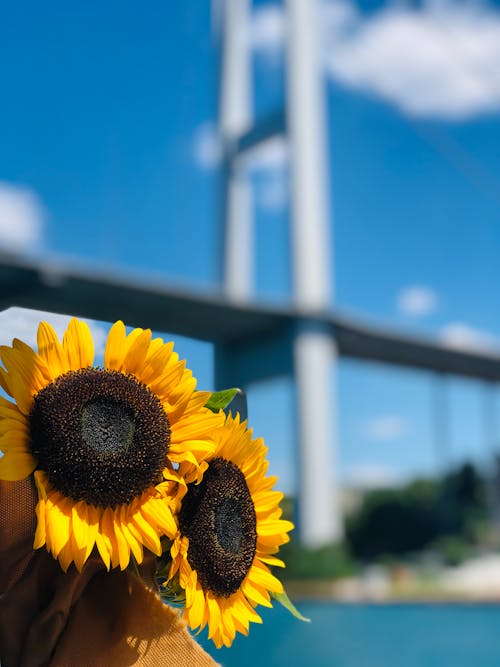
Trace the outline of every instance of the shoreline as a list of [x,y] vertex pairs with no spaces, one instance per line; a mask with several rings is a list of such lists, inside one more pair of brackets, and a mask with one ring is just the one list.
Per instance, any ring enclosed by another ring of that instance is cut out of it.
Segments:
[[332,596],[332,597],[312,595],[303,593],[299,595],[295,594],[291,587],[287,587],[287,592],[294,603],[300,604],[305,603],[313,603],[336,604],[343,606],[397,607],[396,606],[406,607],[415,606],[465,606],[470,607],[479,606],[483,607],[487,606],[496,607],[500,607],[500,597],[496,599],[488,598],[444,597],[446,596],[427,597],[423,596],[419,597],[416,596],[407,598],[391,597],[381,600],[360,597],[356,599],[347,599],[340,596]]
[[389,567],[380,565],[368,566],[357,575],[336,579],[299,579],[286,581],[286,588],[293,599],[365,604],[500,604],[500,554],[490,553],[475,557],[455,567],[393,565]]

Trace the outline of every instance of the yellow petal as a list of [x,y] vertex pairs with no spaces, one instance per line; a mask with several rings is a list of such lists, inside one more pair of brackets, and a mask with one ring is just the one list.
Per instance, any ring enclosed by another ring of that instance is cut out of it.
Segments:
[[127,352],[123,364],[123,370],[130,373],[140,376],[140,372],[144,365],[148,351],[151,339],[151,332],[149,329],[141,332],[133,342]]
[[281,560],[275,557],[270,555],[266,555],[266,556],[261,555],[260,554],[259,559],[260,560],[268,565],[285,568],[285,563]]
[[136,562],[139,564],[143,562],[143,553],[142,544],[133,534],[130,530],[128,525],[127,506],[123,505],[120,510],[120,527],[124,537],[128,544]]
[[141,513],[141,511],[136,511],[131,518],[131,522],[135,525],[142,535],[143,544],[151,551],[158,556],[160,556],[162,552],[160,541],[157,533],[147,521]]
[[107,539],[107,544],[110,554],[112,567],[116,567],[120,564],[119,555],[119,548],[114,528],[114,511],[108,506],[104,511],[101,518],[101,528],[103,535],[105,535]]
[[20,413],[15,403],[12,402],[0,396],[0,415],[5,418],[14,419],[26,423],[26,417]]
[[105,348],[104,359],[104,367],[108,370],[120,370],[121,368],[126,350],[126,332],[124,323],[121,321],[117,321],[111,328],[109,332]]
[[268,594],[264,587],[258,585],[250,581],[248,576],[241,584],[241,589],[245,596],[254,604],[259,604],[268,607],[272,607]]
[[36,469],[36,461],[29,453],[15,450],[5,453],[0,459],[0,479],[8,481],[16,481],[24,479],[30,475]]
[[145,366],[141,373],[141,379],[146,384],[156,381],[165,371],[173,350],[173,342],[165,344],[162,343],[161,339],[154,339],[149,347],[148,354]]
[[248,628],[243,625],[239,618],[233,617],[233,621],[235,625],[235,628],[237,631],[247,637],[249,632]]
[[111,562],[110,557],[110,553],[111,547],[109,541],[99,532],[97,532],[95,542],[100,555],[108,571],[109,571]]
[[78,549],[83,549],[87,547],[89,533],[87,519],[88,514],[87,511],[87,505],[84,501],[80,501],[72,506],[72,520],[71,529]]
[[[160,398],[160,400],[167,400],[171,403],[171,398],[175,389],[178,388],[184,371],[184,362],[182,362],[169,369],[164,369],[155,380],[149,383],[149,386],[152,392]],[[188,393],[187,400],[189,397]]]
[[38,502],[35,511],[37,519],[37,525],[34,539],[33,548],[37,549],[41,547],[45,544],[46,540],[45,512],[45,501],[42,497]]
[[65,373],[70,369],[66,352],[60,343],[56,333],[52,327],[48,322],[40,322],[37,334],[38,353],[45,363],[53,379]]
[[267,536],[278,535],[291,531],[294,527],[294,524],[290,521],[278,519],[279,520],[263,521],[259,521],[257,525],[257,533],[259,537],[263,537]]
[[34,474],[34,478],[35,482],[38,492],[40,498],[47,500],[48,494],[48,483],[46,475],[43,471],[37,470]]
[[94,359],[94,345],[91,333],[89,327],[85,322],[72,318],[64,335],[63,342],[63,347],[66,352],[70,369],[75,370],[92,366]]
[[18,344],[16,348],[11,348],[3,346],[0,347],[0,355],[8,374],[9,393],[15,399],[19,409],[26,415],[30,412],[33,401],[33,396],[46,386],[50,380],[50,375],[47,380],[48,371],[42,359],[35,354],[33,350],[27,346],[19,347],[20,341],[13,340],[13,344]]
[[29,437],[27,431],[16,430],[12,430],[0,436],[0,450],[3,452],[15,451],[29,453],[28,442],[29,444]]
[[[171,439],[173,443],[183,443],[188,440],[204,440],[209,439],[214,429],[219,428],[221,424],[221,419],[219,415],[207,409],[205,410],[202,409],[195,414],[179,421],[172,428],[172,434]],[[167,413],[170,420],[170,415]]]
[[118,555],[120,567],[121,570],[125,570],[128,565],[130,561],[130,547],[121,529],[120,520],[119,522],[118,516],[115,515],[113,522],[114,531],[116,538],[118,550]]
[[12,391],[10,387],[10,382],[8,374],[5,369],[1,368],[0,369],[0,385],[3,390],[10,396],[13,396]]
[[[147,360],[148,364],[153,355],[165,345],[163,341],[164,340],[159,337],[152,339],[151,342],[148,353]],[[173,344],[172,342],[172,346],[173,348]]]
[[222,641],[225,646],[230,647],[234,639],[235,635],[235,627],[232,615],[229,609],[229,604],[226,598],[219,600],[219,604],[221,609],[221,616],[222,620],[221,629]]
[[57,557],[61,567],[65,573],[73,561],[73,554],[69,543],[62,548]]
[[254,622],[262,625],[262,619],[257,613],[243,595],[239,595],[237,599],[234,604],[236,613],[238,618],[243,622],[243,620]]
[[73,560],[78,571],[81,572],[85,563],[86,559],[86,548],[79,548],[76,543],[75,536],[73,532],[71,532],[69,541],[67,546],[69,546],[71,559]]
[[268,492],[263,492],[258,492],[252,495],[253,502],[259,512],[266,511],[276,508],[282,500],[285,494],[275,491]]
[[11,392],[20,411],[27,416],[30,414],[33,404],[33,394],[29,391],[29,387],[25,384],[19,376],[13,375],[11,378]]
[[92,505],[87,505],[87,518],[88,534],[86,552],[86,559],[89,557],[94,547],[99,526],[100,515],[103,510]]
[[142,514],[152,525],[156,525],[169,537],[173,538],[177,531],[177,525],[174,520],[169,506],[166,501],[159,499],[158,500],[152,499],[142,506],[141,510]]
[[282,593],[283,591],[283,586],[279,580],[275,577],[271,573],[266,566],[255,561],[250,570],[247,576],[248,581],[264,588],[271,592]]
[[47,545],[56,558],[68,542],[70,533],[71,501],[68,499],[64,499],[59,493],[53,493],[47,497],[45,514],[46,520],[46,531]]
[[210,590],[206,594],[206,600],[209,614],[208,619],[209,631],[208,636],[211,640],[217,632],[221,623],[221,614],[219,605],[217,600],[214,596]]
[[204,594],[202,589],[199,585],[195,587],[192,604],[189,613],[190,626],[194,629],[201,625],[203,619],[205,604],[205,599]]

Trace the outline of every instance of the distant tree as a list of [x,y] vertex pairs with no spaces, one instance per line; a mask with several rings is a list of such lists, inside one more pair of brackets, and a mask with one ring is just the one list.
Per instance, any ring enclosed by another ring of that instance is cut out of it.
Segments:
[[456,535],[460,534],[469,539],[473,539],[477,523],[486,517],[487,509],[485,481],[472,463],[465,463],[456,470],[449,473],[442,478],[439,502],[441,522],[439,533],[449,535]]
[[351,576],[356,573],[357,566],[345,545],[328,545],[320,548],[312,549],[305,548],[299,544],[297,536],[292,536],[291,541],[280,549],[279,557],[283,559],[287,567],[279,572],[279,577],[284,580],[309,579],[330,579]]
[[354,557],[365,559],[371,559],[384,555],[400,555],[421,550],[443,536],[450,535],[459,537],[468,542],[473,542],[476,536],[478,523],[486,517],[485,483],[473,464],[467,463],[438,480],[416,480],[401,488],[370,491],[366,494],[360,506],[347,520],[347,543]]
[[436,489],[432,482],[420,481],[401,489],[391,489],[368,492],[358,511],[347,520],[347,541],[354,556],[363,559],[369,559],[386,554],[399,555],[418,550],[433,541],[438,534],[435,507]]

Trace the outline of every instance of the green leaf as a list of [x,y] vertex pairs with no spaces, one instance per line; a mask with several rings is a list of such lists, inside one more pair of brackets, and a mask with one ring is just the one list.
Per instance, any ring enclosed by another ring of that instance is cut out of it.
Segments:
[[167,582],[163,581],[159,581],[159,591],[161,600],[166,604],[176,607],[180,607],[185,606],[186,601],[185,592],[180,585],[178,575],[177,573],[173,579]]
[[233,400],[235,396],[242,393],[240,389],[236,388],[232,388],[212,393],[211,397],[205,406],[214,412],[217,412],[222,409],[222,410],[226,409]]
[[310,622],[310,619],[303,616],[297,609],[291,601],[285,591],[282,593],[271,593],[271,596],[292,614],[296,618],[304,622]]

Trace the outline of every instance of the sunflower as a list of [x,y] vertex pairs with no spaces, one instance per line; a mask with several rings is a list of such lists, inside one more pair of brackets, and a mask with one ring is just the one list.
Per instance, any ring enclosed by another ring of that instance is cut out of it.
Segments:
[[282,511],[279,504],[284,494],[273,490],[277,477],[265,477],[268,464],[265,458],[267,451],[262,439],[252,439],[252,433],[238,417],[229,416],[224,426],[214,434],[216,450],[206,458],[208,465],[201,480],[199,470],[190,464],[180,466],[185,485],[178,514],[179,532],[171,547],[172,564],[166,586],[176,590],[184,590],[185,598],[184,618],[192,629],[208,627],[208,635],[218,647],[230,646],[237,631],[247,635],[250,622],[262,622],[254,607],[259,604],[271,608],[270,593],[283,593],[282,583],[270,572],[269,565],[284,567],[284,563],[274,555],[289,538],[287,534],[293,527],[293,523],[281,519]]
[[203,459],[213,451],[212,432],[222,418],[204,407],[210,394],[195,391],[196,381],[173,350],[173,344],[151,336],[151,330],[134,329],[127,335],[123,321],[116,322],[109,331],[104,354],[104,368],[93,367],[94,346],[90,330],[84,322],[72,318],[61,343],[52,327],[46,322],[40,323],[37,336],[38,352],[16,338],[11,347],[1,346],[0,385],[15,402],[0,397],[0,479],[13,481],[23,479],[33,473],[38,492],[37,519],[34,548],[45,546],[66,572],[72,561],[80,571],[95,547],[107,568],[114,567],[126,568],[132,555],[138,563],[142,562],[145,548],[157,555],[161,554],[161,536],[173,538],[178,528],[171,509],[178,486],[176,469],[181,462],[202,473],[204,468]]

